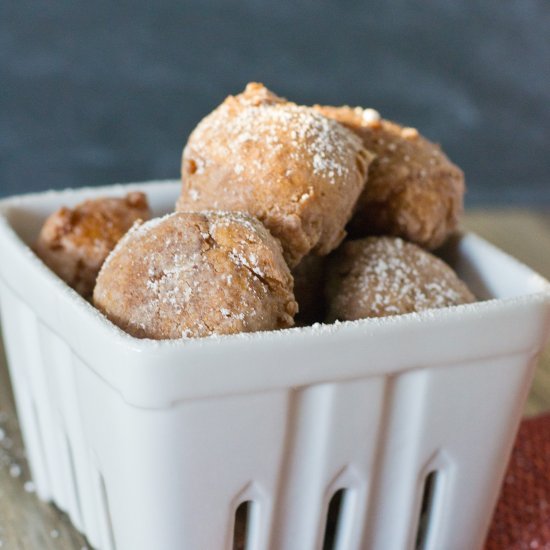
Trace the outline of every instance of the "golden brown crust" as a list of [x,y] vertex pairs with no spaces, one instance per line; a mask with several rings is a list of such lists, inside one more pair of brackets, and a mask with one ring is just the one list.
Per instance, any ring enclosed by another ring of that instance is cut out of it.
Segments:
[[242,210],[254,215],[281,241],[286,259],[292,268],[309,252],[324,256],[339,245],[345,235],[344,227],[350,218],[357,199],[363,188],[371,158],[355,135],[338,123],[308,108],[281,99],[261,85],[252,83],[242,94],[229,97],[216,109],[201,121],[191,135],[183,153],[182,166],[182,193],[177,205],[178,211],[196,211],[204,209]]
[[388,234],[402,237],[430,249],[440,246],[456,228],[463,210],[464,178],[462,171],[448,159],[438,146],[421,136],[416,129],[404,127],[380,118],[374,110],[360,108],[315,106],[322,114],[333,118],[351,129],[362,139],[364,146],[377,156],[369,168],[369,180],[356,206],[356,212],[348,229],[353,236],[359,237],[371,234]]
[[272,237],[261,223],[247,214],[235,212],[198,212],[194,213],[175,213],[133,228],[120,242],[105,263],[99,275],[94,293],[94,304],[112,321],[133,336],[157,339],[173,339],[278,329],[292,326],[297,307],[292,290],[293,279],[283,257],[280,243]]
[[443,261],[416,245],[394,237],[371,237],[347,242],[330,258],[327,278],[326,293],[328,304],[328,321],[357,319],[401,314],[468,303],[475,301],[475,297],[449,266]]
[[100,198],[84,201],[71,209],[63,207],[48,217],[42,228],[35,246],[36,253],[54,272],[78,292],[86,298],[91,296],[97,275],[105,259],[116,244],[137,219],[148,220],[150,213],[146,196],[140,192],[132,192],[121,198]]

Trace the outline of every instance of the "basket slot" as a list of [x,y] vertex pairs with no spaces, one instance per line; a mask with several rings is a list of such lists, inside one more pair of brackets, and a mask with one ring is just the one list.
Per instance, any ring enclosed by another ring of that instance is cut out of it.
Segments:
[[326,524],[322,550],[338,550],[345,547],[343,543],[346,533],[350,517],[349,510],[349,491],[345,489],[340,489],[335,492],[330,501],[327,512]]
[[248,500],[241,503],[237,508],[235,512],[234,530],[233,537],[233,550],[254,550],[257,546],[257,531],[259,523],[258,520],[258,503]]
[[249,511],[249,500],[240,504],[237,508],[235,514],[233,541],[233,550],[246,550],[247,546],[248,527]]
[[437,471],[431,471],[426,477],[422,489],[421,503],[416,536],[415,550],[423,550],[427,547],[430,534],[431,521],[435,507],[436,494],[439,476]]

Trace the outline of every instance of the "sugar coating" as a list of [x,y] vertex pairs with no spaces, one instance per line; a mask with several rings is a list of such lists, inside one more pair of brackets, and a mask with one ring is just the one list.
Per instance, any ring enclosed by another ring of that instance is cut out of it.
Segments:
[[280,243],[272,237],[259,221],[246,214],[238,212],[206,211],[191,213],[175,213],[134,226],[118,244],[103,265],[94,292],[94,303],[111,321],[135,337],[158,339],[173,339],[276,329],[292,326],[297,307],[292,291],[293,279],[283,257]]
[[[195,154],[206,160],[197,167],[198,172],[204,171],[209,164],[210,155],[216,156],[225,156],[233,166],[234,174],[249,178],[261,176],[264,170],[261,163],[253,163],[248,167],[247,150],[252,146],[262,148],[265,154],[263,162],[275,162],[281,152],[289,148],[288,157],[296,162],[308,164],[313,173],[322,177],[330,184],[335,184],[338,177],[348,176],[353,168],[349,163],[349,150],[354,144],[353,136],[342,127],[308,108],[289,103],[279,104],[255,105],[247,104],[236,113],[230,104],[222,104],[214,116],[206,117],[194,133],[192,145]],[[211,142],[210,135],[222,131],[232,138],[226,141]],[[290,163],[283,177],[291,177],[293,169]],[[219,151],[211,151],[215,146]]]
[[362,237],[371,234],[386,234],[398,236],[432,250],[441,245],[456,228],[463,210],[464,176],[461,170],[448,159],[439,146],[422,137],[415,128],[407,127],[382,119],[376,111],[363,108],[315,106],[319,112],[342,123],[362,139],[364,147],[373,153],[376,157],[369,167],[369,178],[357,205],[356,211],[348,229],[354,237]]
[[466,286],[446,263],[416,245],[394,237],[370,237],[365,239],[346,242],[330,260],[326,290],[328,305],[328,321],[341,320],[352,320],[370,317],[377,317],[422,311],[428,309],[439,308],[473,302],[475,298]]
[[352,214],[353,207],[364,186],[371,157],[354,134],[340,124],[307,107],[297,105],[278,97],[260,84],[249,84],[242,94],[228,97],[219,107],[201,121],[191,135],[183,153],[182,166],[182,193],[177,206],[178,210],[222,209],[247,211],[258,218],[281,242],[287,260],[292,267],[310,251],[323,255],[335,248],[345,236],[344,227]]

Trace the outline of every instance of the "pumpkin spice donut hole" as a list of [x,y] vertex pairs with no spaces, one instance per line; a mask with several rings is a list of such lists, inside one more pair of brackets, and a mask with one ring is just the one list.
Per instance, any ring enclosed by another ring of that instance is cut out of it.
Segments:
[[328,307],[328,321],[342,320],[353,320],[371,317],[382,317],[475,302],[474,295],[445,262],[416,245],[395,237],[369,237],[364,239],[346,242],[329,260],[326,288]]
[[377,112],[371,109],[344,107],[314,106],[318,111],[340,122],[353,131],[362,139],[364,146],[376,156],[369,168],[369,180],[359,200],[348,230],[354,238],[374,234],[381,234],[398,236],[429,249],[434,249],[441,245],[456,229],[463,210],[463,200],[465,189],[463,172],[446,157],[440,147],[420,135],[416,129],[404,127],[381,118]]
[[292,326],[297,307],[293,293],[293,279],[283,257],[280,244],[259,221],[244,213],[232,212],[214,212],[190,213],[180,212],[152,220],[142,225],[136,224],[119,243],[106,261],[98,277],[94,293],[94,303],[111,321],[130,334],[138,338],[171,339],[280,329]]
[[364,186],[371,157],[355,134],[335,121],[308,107],[300,106],[278,97],[260,84],[251,83],[240,95],[227,97],[222,104],[200,122],[190,136],[183,152],[182,165],[182,192],[177,204],[178,211],[196,211],[211,209],[246,211],[259,219],[282,244],[286,260],[292,268],[308,253],[325,255],[338,246],[345,236],[344,228],[351,217],[356,202]]
[[43,226],[34,247],[35,251],[45,264],[70,286],[83,296],[87,298],[91,297],[97,276],[103,262],[120,239],[138,219],[147,220],[151,216],[146,196],[140,192],[132,192],[121,198],[99,198],[85,201],[72,208],[63,207],[48,217]]

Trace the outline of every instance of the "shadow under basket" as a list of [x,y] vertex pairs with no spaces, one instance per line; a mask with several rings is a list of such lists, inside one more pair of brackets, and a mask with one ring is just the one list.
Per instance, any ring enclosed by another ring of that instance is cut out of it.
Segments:
[[130,190],[146,191],[156,215],[171,211],[180,187],[175,181],[54,192],[10,198],[0,202],[0,301],[5,344],[23,434],[39,498],[55,502],[98,550],[338,550],[379,549],[474,550],[483,544],[537,359],[548,333],[550,321],[550,284],[523,265],[471,233],[458,236],[441,252],[483,302],[414,314],[252,334],[173,341],[137,340],[119,330],[45,267],[29,248],[46,216],[62,205],[70,206],[92,196],[121,195]]

